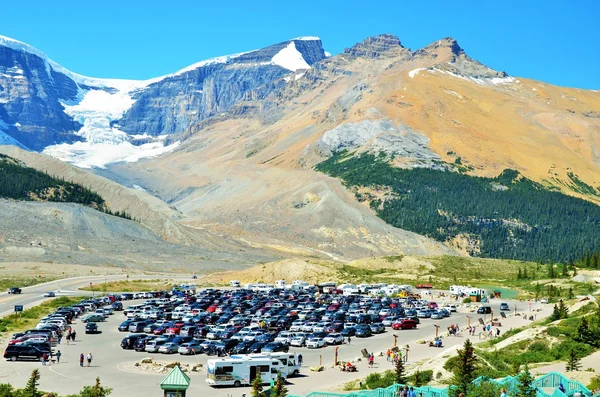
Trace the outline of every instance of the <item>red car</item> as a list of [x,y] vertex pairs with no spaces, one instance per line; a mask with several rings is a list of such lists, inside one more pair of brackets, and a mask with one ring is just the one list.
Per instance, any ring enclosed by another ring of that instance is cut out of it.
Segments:
[[417,324],[414,320],[410,319],[402,319],[397,321],[392,324],[392,328],[395,330],[404,329],[415,329],[417,328]]

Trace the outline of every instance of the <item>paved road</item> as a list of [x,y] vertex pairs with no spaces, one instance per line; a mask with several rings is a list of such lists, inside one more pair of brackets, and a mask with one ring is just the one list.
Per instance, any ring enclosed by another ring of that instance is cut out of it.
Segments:
[[[78,341],[68,346],[63,343],[59,348],[63,354],[63,363],[45,368],[37,362],[11,362],[0,360],[0,383],[9,381],[17,387],[23,387],[33,368],[41,368],[41,386],[43,390],[56,391],[62,394],[76,393],[85,385],[93,384],[96,376],[100,376],[103,383],[114,389],[113,395],[137,397],[156,395],[160,393],[159,383],[165,376],[134,371],[133,364],[142,358],[150,356],[165,362],[176,361],[187,363],[206,363],[207,357],[203,355],[192,357],[173,355],[148,354],[122,350],[119,345],[121,339],[128,334],[118,332],[115,327],[125,318],[121,313],[117,313],[99,326],[103,333],[96,335],[84,335],[84,324],[77,323],[73,325],[78,334]],[[451,323],[467,324],[466,316],[470,315],[475,322],[480,316],[462,312],[454,314],[451,318],[440,320],[424,320],[417,330],[391,331],[365,339],[353,338],[351,345],[342,345],[339,350],[339,360],[350,360],[360,356],[360,350],[365,348],[369,351],[381,351],[393,346],[393,333],[399,335],[398,344],[415,346],[416,341],[433,337],[435,333],[434,324],[438,324],[441,330],[445,330]],[[303,377],[290,379],[289,392],[305,394],[309,390],[323,389],[324,385],[341,383],[345,380],[350,380],[353,375],[341,373],[336,370],[330,370],[320,373],[313,373],[308,370],[308,366],[316,366],[322,358],[324,366],[332,366],[334,357],[333,349],[329,347],[324,349],[310,350],[305,348],[292,350],[303,353],[304,359]],[[192,382],[188,395],[232,396],[237,397],[244,393],[249,394],[249,388],[234,389],[230,388],[212,389],[205,382],[205,372],[191,374]],[[78,354],[91,352],[94,356],[93,368],[80,368],[78,364]],[[439,354],[439,349],[431,349],[431,354]],[[363,368],[357,376],[367,376]],[[493,306],[497,311],[500,302],[496,302]],[[525,310],[525,302],[520,307]]]
[[[91,296],[92,292],[79,290],[79,288],[85,287],[90,285],[90,283],[96,284],[103,283],[107,281],[118,281],[127,279],[127,275],[107,275],[105,276],[86,276],[63,279],[44,283],[22,288],[23,292],[15,295],[9,294],[5,291],[0,293],[0,317],[13,313],[15,305],[22,305],[27,308],[37,305],[50,298],[44,298],[43,294],[48,291],[53,291],[58,296]],[[191,278],[187,276],[140,275],[134,275],[129,276],[130,280],[145,279],[171,279],[183,282],[192,282]]]

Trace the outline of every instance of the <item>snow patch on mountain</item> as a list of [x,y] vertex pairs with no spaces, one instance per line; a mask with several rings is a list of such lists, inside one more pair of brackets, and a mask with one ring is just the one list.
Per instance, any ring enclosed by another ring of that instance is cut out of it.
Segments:
[[77,142],[73,144],[63,144],[50,146],[44,149],[43,153],[57,158],[63,161],[71,163],[82,168],[104,168],[109,164],[121,162],[135,162],[143,158],[148,158],[157,156],[175,149],[180,145],[179,141],[166,145],[162,142],[157,141],[138,146],[134,145],[129,142],[111,143],[102,143],[92,144],[89,142]]
[[412,70],[408,72],[408,74],[410,78],[414,78],[416,76],[414,75],[418,75],[419,72],[423,70],[426,70],[426,68],[418,68],[413,70]]
[[306,62],[302,55],[297,49],[293,40],[288,45],[276,54],[271,60],[273,64],[278,65],[284,68],[289,70],[294,71],[301,69],[311,69],[310,65]]

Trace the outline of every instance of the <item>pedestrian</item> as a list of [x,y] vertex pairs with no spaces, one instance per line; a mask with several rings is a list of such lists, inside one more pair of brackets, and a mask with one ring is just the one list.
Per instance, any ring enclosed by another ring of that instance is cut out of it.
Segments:
[[369,357],[369,367],[371,367],[372,368],[374,364],[374,356],[372,353]]
[[410,387],[408,393],[408,397],[416,397],[416,394],[413,387]]
[[298,363],[301,368],[303,362],[303,358],[302,354],[298,354]]
[[87,362],[87,366],[90,367],[92,360],[92,354],[90,353],[88,353],[87,357],[86,355]]
[[84,358],[85,358],[83,353],[81,353],[79,359],[80,367],[83,367],[84,365]]
[[561,383],[560,383],[558,388],[562,393],[566,394],[566,390],[563,384]]
[[60,350],[59,349],[55,355],[56,357],[56,363],[58,364],[60,363],[60,359],[62,354]]
[[390,349],[387,349],[386,354],[386,360],[389,362],[391,358],[391,353]]
[[58,344],[60,344],[62,339],[62,334],[59,334],[58,339]]
[[347,339],[349,345],[350,343],[351,345],[351,338],[349,335]]
[[71,338],[71,329],[70,327],[67,333],[66,338],[67,345],[69,345],[69,342]]
[[48,357],[47,353],[43,353],[42,356],[42,365],[45,366],[46,366],[46,364]]
[[505,388],[502,388],[501,391],[500,397],[508,397],[507,392]]
[[499,328],[496,328],[496,336],[499,337],[501,332]]
[[73,329],[72,336],[72,341],[75,342],[76,335],[76,331],[74,330]]
[[405,385],[401,393],[400,392],[400,397],[408,397],[408,386]]

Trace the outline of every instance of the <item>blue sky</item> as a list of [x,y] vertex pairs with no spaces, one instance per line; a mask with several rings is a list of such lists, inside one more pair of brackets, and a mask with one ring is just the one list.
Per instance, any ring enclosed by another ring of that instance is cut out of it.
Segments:
[[227,1],[185,0],[159,1],[155,0],[51,1],[30,0],[5,2],[0,6],[0,34],[26,42],[42,50],[54,60],[73,71],[87,76],[145,79],[173,72],[202,59],[259,48],[298,36],[313,35],[321,37],[326,50],[335,54],[369,36],[384,33],[396,34],[405,46],[414,50],[445,36],[455,37],[469,55],[493,68],[516,76],[533,78],[559,85],[595,89],[600,89],[600,1],[589,0],[563,1],[512,0],[502,1],[473,0],[456,2],[431,0],[406,2],[397,0],[291,1]]

